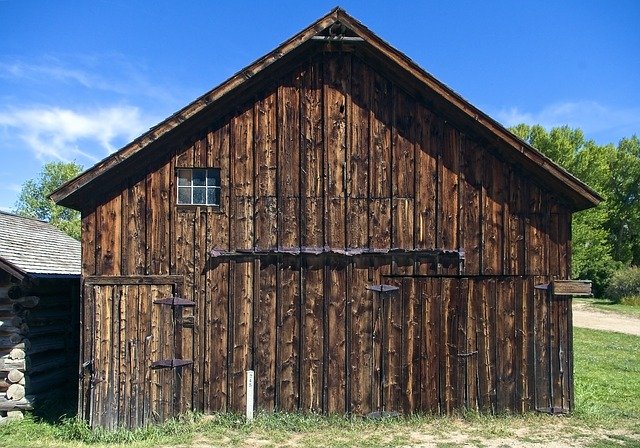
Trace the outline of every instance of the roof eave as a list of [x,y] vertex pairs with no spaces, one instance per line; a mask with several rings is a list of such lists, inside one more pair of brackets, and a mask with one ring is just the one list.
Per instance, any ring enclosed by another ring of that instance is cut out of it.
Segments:
[[14,264],[3,258],[0,258],[0,268],[19,280],[21,280],[29,275],[28,273],[18,267]]

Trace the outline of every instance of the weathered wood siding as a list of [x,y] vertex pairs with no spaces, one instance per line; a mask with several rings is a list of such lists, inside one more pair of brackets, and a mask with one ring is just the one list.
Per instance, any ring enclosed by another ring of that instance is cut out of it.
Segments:
[[[352,53],[318,53],[264,89],[245,98],[224,119],[205,124],[157,160],[151,160],[103,202],[83,212],[83,272],[85,276],[183,276],[182,294],[197,305],[186,309],[179,343],[182,356],[195,362],[180,369],[181,392],[177,409],[242,411],[244,407],[244,371],[256,370],[256,401],[258,409],[366,413],[377,409],[446,412],[462,407],[491,410],[568,409],[571,405],[570,300],[552,300],[533,285],[569,275],[570,213],[552,194],[492,150],[491,144],[467,135]],[[118,361],[125,342],[142,354],[146,336],[140,325],[109,328],[107,320],[151,305],[136,288],[119,293],[84,293],[84,358],[99,349],[103,370]],[[381,256],[374,262],[336,257],[250,257],[232,260],[212,257],[209,251],[268,250],[295,247],[385,249],[390,248],[464,250],[464,263]],[[175,168],[180,167],[220,167],[223,198],[220,207],[176,206]],[[401,288],[388,302],[365,288],[368,284],[395,283]],[[109,423],[126,425],[146,412],[142,402]],[[120,365],[117,371],[144,376],[146,367]],[[85,392],[84,409],[107,409],[104,403],[88,405]],[[121,401],[135,390],[121,384]],[[158,419],[171,415],[171,409],[163,407]],[[121,301],[132,293],[137,305]],[[92,411],[94,425],[106,423]],[[153,398],[147,406],[159,406]]]

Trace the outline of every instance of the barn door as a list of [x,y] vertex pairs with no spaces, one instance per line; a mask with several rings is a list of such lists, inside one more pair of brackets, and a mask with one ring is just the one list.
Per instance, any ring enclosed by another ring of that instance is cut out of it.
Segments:
[[181,278],[175,276],[167,277],[146,276],[133,278],[92,277],[85,280],[85,311],[83,363],[84,411],[91,425],[110,428],[121,427],[137,427],[153,422],[166,420],[188,409],[182,409],[183,397],[192,392],[183,390],[183,375],[190,370],[191,360],[183,360],[181,347],[185,321],[183,314],[186,306],[194,304],[179,297],[181,290]]

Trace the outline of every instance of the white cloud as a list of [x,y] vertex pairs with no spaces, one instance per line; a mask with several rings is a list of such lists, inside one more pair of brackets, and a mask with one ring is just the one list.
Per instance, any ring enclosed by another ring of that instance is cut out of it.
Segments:
[[550,105],[536,112],[528,111],[523,111],[517,108],[502,109],[492,114],[507,127],[521,123],[532,124],[539,124],[547,128],[565,125],[575,128],[581,128],[587,137],[600,135],[608,137],[615,135],[619,138],[640,132],[640,108],[627,108],[617,109],[592,101],[578,101],[574,102],[561,102]]
[[3,186],[4,189],[10,191],[14,193],[18,193],[21,191],[22,187],[22,186],[16,183],[10,183],[8,184],[3,185]]
[[44,106],[0,111],[0,126],[10,128],[11,134],[17,136],[40,160],[55,159],[66,161],[82,159],[91,162],[96,162],[122,145],[144,132],[151,125],[150,120],[142,117],[139,108],[130,106],[117,106],[84,111],[77,111],[55,107]]
[[17,59],[10,60],[6,59],[0,61],[0,78],[24,85],[49,86],[55,83],[129,96],[139,96],[170,103],[175,102],[170,89],[158,84],[159,80],[152,76],[144,66],[131,63],[122,56],[114,55],[66,56],[62,59],[57,57],[49,56],[37,61],[25,61]]

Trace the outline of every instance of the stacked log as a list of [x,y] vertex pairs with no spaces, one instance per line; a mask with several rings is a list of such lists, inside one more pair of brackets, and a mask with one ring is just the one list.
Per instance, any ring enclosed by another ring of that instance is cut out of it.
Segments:
[[70,355],[71,332],[73,327],[71,320],[72,299],[69,288],[24,281],[20,283],[0,286],[0,423],[22,418],[24,410],[33,410],[35,398],[55,390],[69,380],[70,368],[75,360]]

